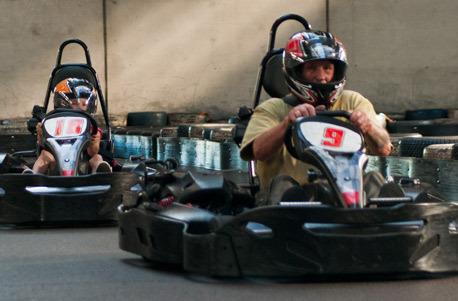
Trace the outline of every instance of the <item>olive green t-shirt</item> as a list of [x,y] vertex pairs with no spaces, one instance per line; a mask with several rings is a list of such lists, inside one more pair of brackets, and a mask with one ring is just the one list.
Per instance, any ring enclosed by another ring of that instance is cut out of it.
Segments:
[[[242,141],[241,152],[241,157],[245,160],[253,160],[252,143],[259,135],[279,124],[293,107],[287,104],[281,98],[272,98],[260,104],[255,110],[251,118]],[[312,166],[296,159],[291,156],[284,145],[269,161],[256,161],[256,173],[260,181],[261,191],[266,192],[273,177],[282,174],[289,175],[301,184],[307,183],[307,172]],[[360,94],[356,92],[348,90],[344,90],[340,96],[329,110],[342,110],[351,112],[357,109],[365,112],[370,120],[377,122],[375,111],[371,102]]]

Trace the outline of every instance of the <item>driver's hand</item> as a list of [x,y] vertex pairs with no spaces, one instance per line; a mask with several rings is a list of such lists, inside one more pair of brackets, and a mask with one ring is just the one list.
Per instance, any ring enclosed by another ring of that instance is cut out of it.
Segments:
[[37,123],[36,127],[35,127],[37,135],[37,143],[40,144],[42,143],[43,130],[42,129],[42,123],[40,122],[38,123]]
[[367,116],[367,114],[361,111],[357,110],[356,110],[351,113],[350,117],[350,121],[359,129],[360,129],[363,134],[365,134],[369,133],[372,129],[372,123]]
[[99,132],[95,133],[97,134],[91,136],[91,146],[94,145],[99,145],[101,140],[101,136]]
[[95,133],[97,134],[91,136],[91,141],[87,149],[87,153],[88,153],[90,157],[92,157],[97,154],[98,154],[100,147],[101,136],[100,132]]
[[314,107],[314,106],[310,104],[305,103],[294,107],[294,108],[290,110],[288,114],[285,118],[286,119],[288,124],[291,124],[295,122],[298,118],[302,117],[306,117],[315,116],[317,111],[321,111],[325,109],[325,107],[320,105],[321,106]]

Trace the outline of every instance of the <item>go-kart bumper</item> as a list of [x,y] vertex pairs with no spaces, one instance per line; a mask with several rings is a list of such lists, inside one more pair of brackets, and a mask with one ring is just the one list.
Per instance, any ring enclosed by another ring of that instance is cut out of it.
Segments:
[[123,199],[135,198],[137,193],[130,189],[138,182],[138,176],[132,173],[122,172],[106,174],[96,174],[74,177],[35,175],[9,174],[0,175],[0,224],[14,224],[68,222],[100,222],[116,220],[116,208]]
[[251,210],[234,217],[222,219],[207,211],[177,204],[162,210],[156,210],[149,205],[129,209],[123,205],[119,206],[120,248],[154,261],[181,264],[186,271],[215,276],[248,276],[303,277],[318,275],[375,274],[430,274],[454,272],[458,271],[458,203],[445,203],[405,204],[383,208],[353,209],[340,209],[317,206],[313,207],[301,206],[264,207]]

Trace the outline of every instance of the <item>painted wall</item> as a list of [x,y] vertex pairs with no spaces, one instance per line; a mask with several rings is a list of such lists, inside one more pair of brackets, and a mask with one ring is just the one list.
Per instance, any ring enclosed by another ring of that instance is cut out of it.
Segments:
[[360,92],[372,100],[378,110],[389,112],[396,112],[418,108],[458,108],[458,87],[457,83],[458,73],[458,36],[456,32],[458,25],[458,2],[454,0],[382,0],[330,0],[330,30],[336,33],[344,42],[349,53],[350,66],[348,76],[348,87]]
[[[41,104],[45,95],[49,75],[55,63],[57,49],[62,40],[78,37],[88,43],[94,66],[98,72],[102,86],[108,90],[107,96],[111,113],[124,114],[130,111],[208,111],[215,119],[234,113],[240,105],[250,105],[259,62],[265,51],[271,23],[280,15],[291,12],[302,15],[317,29],[326,29],[326,0],[77,0],[0,0],[0,107],[0,119],[29,116],[34,104]],[[454,0],[329,0],[329,27],[343,41],[349,53],[350,67],[348,75],[348,87],[360,92],[372,100],[378,110],[393,112],[414,108],[435,107],[458,108],[458,87],[455,83],[458,73],[458,37],[455,33],[458,23],[455,15],[458,10],[458,3]],[[301,27],[292,22],[281,27],[278,38],[279,46],[283,46],[288,36]],[[69,46],[64,56],[64,61],[80,61],[84,59],[78,48]],[[107,48],[103,43],[104,35],[103,8],[105,3]],[[103,64],[107,54],[107,67]],[[108,72],[105,83],[105,66]]]
[[[55,64],[58,46],[65,40],[72,38],[80,38],[89,45],[95,69],[101,71],[100,77],[103,82],[104,56],[103,42],[102,1],[82,0],[75,1],[67,0],[18,0],[12,1],[0,0],[0,119],[30,116],[33,105],[43,103],[50,74]],[[84,61],[83,52],[75,46],[69,46],[64,50],[63,62],[79,62]]]
[[[325,0],[290,0],[286,1],[270,0],[201,0],[195,1],[173,0],[158,0],[152,1],[132,0],[130,1],[107,1],[108,27],[108,77],[110,108],[117,112],[149,110],[180,111],[190,110],[195,112],[206,111],[215,118],[234,114],[240,105],[252,105],[252,95],[259,63],[266,51],[268,36],[272,22],[278,17],[289,12],[308,16],[310,22],[317,27],[325,27]],[[298,23],[290,22],[280,29],[278,40],[282,48],[291,33],[300,29]]]

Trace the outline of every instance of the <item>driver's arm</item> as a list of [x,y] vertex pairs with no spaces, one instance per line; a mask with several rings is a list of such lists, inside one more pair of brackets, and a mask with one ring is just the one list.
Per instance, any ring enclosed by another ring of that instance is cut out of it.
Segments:
[[364,136],[368,148],[372,154],[377,155],[386,156],[390,154],[392,149],[392,146],[388,132],[383,128],[376,124],[375,122],[368,118],[367,114],[360,110],[356,110],[351,113],[350,120],[354,125],[360,129]]
[[275,153],[279,151],[283,144],[283,138],[288,127],[290,122],[285,118],[281,123],[259,135],[253,142],[252,146],[253,156],[254,160],[266,161],[270,159]]
[[97,131],[97,134],[91,136],[91,141],[87,149],[87,152],[90,157],[92,157],[97,154],[98,154],[100,147],[101,134],[100,131]]
[[270,159],[274,154],[280,150],[284,143],[284,136],[289,126],[296,121],[297,118],[301,117],[312,116],[316,115],[315,107],[309,104],[300,104],[290,110],[287,116],[283,119],[281,123],[259,135],[253,142],[252,147],[253,152],[253,156],[255,160],[266,161]]
[[37,144],[40,145],[42,144],[42,139],[43,135],[42,124],[40,121],[39,124],[38,122],[36,126],[37,140]]

